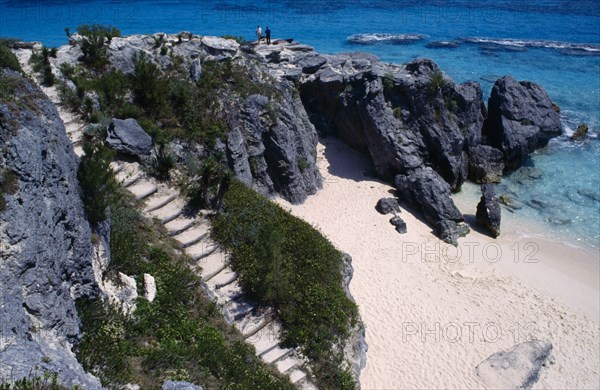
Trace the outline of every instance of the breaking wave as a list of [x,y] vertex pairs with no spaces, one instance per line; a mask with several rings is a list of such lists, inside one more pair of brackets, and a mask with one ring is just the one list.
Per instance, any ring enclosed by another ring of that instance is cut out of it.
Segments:
[[575,43],[555,41],[537,40],[515,39],[505,38],[507,39],[473,37],[461,38],[462,42],[480,45],[494,45],[509,49],[542,48],[556,50],[564,54],[571,55],[587,55],[600,56],[600,45]]
[[408,44],[419,41],[429,37],[427,35],[419,34],[399,34],[377,33],[362,33],[352,35],[347,38],[348,42],[356,44],[370,45],[379,43],[400,44]]

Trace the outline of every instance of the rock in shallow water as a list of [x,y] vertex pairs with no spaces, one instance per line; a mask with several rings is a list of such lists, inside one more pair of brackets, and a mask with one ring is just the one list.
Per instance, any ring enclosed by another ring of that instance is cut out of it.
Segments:
[[585,138],[587,134],[589,129],[587,125],[586,124],[582,124],[580,125],[579,125],[576,131],[571,137],[572,140],[581,140]]
[[501,351],[493,354],[476,367],[476,373],[482,380],[492,388],[513,389],[531,389],[534,384],[538,381],[542,367],[546,367],[552,350],[552,344],[544,341],[533,341],[521,343],[515,346],[509,351]]
[[560,118],[545,90],[537,84],[526,81],[519,82],[510,76],[506,76],[496,82],[492,90],[488,105],[489,113],[483,128],[483,134],[489,144],[499,149],[503,152],[507,168],[513,169],[519,166],[528,155],[536,149],[547,144],[550,139],[563,133]]

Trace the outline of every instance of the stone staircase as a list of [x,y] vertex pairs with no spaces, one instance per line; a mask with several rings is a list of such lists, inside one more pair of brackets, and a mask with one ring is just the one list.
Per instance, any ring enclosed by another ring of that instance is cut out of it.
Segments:
[[[177,189],[157,181],[145,173],[138,162],[115,160],[111,165],[119,182],[132,194],[145,205],[143,212],[146,217],[158,219],[165,227],[169,235],[177,241],[182,250],[192,258],[191,268],[201,278],[204,289],[218,306],[228,323],[233,324],[243,335],[246,341],[255,347],[256,353],[265,363],[274,365],[279,372],[289,377],[290,381],[302,390],[312,390],[317,388],[310,380],[305,369],[306,361],[296,350],[282,347],[280,342],[281,326],[271,309],[260,309],[253,303],[245,299],[244,293],[238,282],[238,275],[230,268],[229,255],[210,239],[210,223],[205,213],[190,214],[186,209],[187,202]],[[41,88],[55,104],[76,153],[80,158],[83,154],[82,143],[86,124],[73,114],[60,105],[56,87]],[[14,50],[24,69],[32,74],[31,68],[27,63],[31,54],[31,50]]]
[[245,299],[244,293],[237,280],[238,276],[230,267],[228,254],[210,239],[210,225],[207,215],[201,212],[191,216],[187,211],[186,201],[177,190],[159,182],[143,173],[138,162],[114,161],[112,165],[118,179],[128,191],[145,204],[143,212],[147,217],[159,219],[165,227],[169,235],[175,239],[192,260],[191,267],[201,277],[205,289],[216,303],[229,323],[233,324],[244,336],[247,342],[254,346],[257,354],[264,362],[275,365],[279,372],[290,377],[291,382],[303,389],[315,388],[308,381],[307,375],[303,368],[306,361],[292,349],[280,347],[281,326],[270,310],[261,310],[251,302]]

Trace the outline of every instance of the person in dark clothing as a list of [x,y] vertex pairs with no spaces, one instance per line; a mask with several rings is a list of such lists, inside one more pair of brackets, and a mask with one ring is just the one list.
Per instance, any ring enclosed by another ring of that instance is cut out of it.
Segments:
[[265,32],[266,38],[266,43],[269,45],[271,42],[271,31],[267,25]]

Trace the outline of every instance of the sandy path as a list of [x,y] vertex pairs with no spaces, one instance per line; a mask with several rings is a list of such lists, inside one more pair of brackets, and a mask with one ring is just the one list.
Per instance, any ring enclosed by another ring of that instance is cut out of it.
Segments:
[[[530,339],[548,340],[554,344],[554,363],[542,375],[535,388],[599,388],[600,348],[598,317],[598,255],[532,238],[524,240],[504,224],[506,239],[494,240],[475,232],[460,242],[461,254],[434,238],[430,229],[406,209],[400,214],[408,226],[408,234],[399,235],[389,223],[390,216],[379,215],[374,208],[377,200],[390,195],[391,186],[360,174],[368,167],[365,159],[330,137],[321,141],[318,150],[319,165],[325,180],[324,189],[301,205],[293,206],[278,198],[278,203],[318,228],[340,249],[352,255],[355,272],[350,288],[360,307],[369,346],[367,367],[362,371],[361,382],[363,389],[486,388],[474,373],[474,367],[493,353]],[[525,246],[529,241],[539,245],[535,263],[524,263],[527,252]],[[520,246],[519,262],[515,264],[515,243]],[[503,253],[494,264],[495,252],[498,247]],[[566,268],[562,256],[571,263]]]

